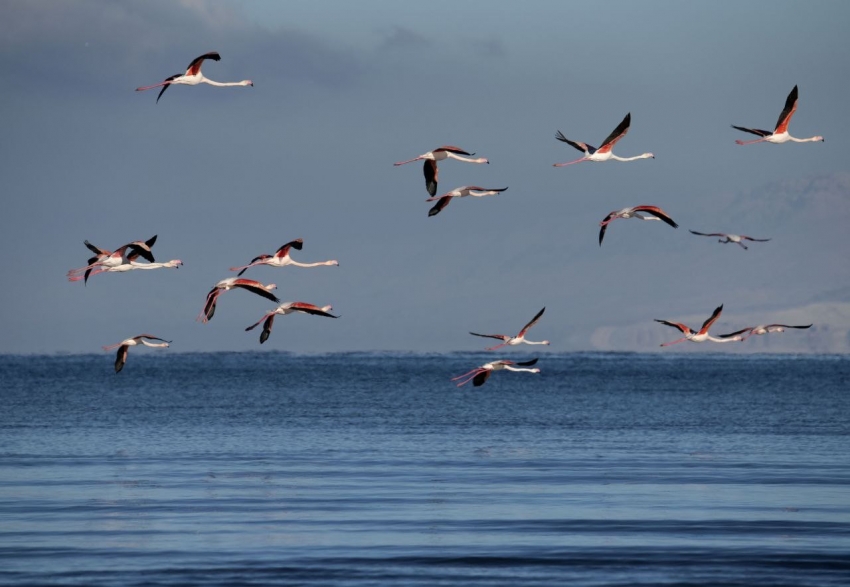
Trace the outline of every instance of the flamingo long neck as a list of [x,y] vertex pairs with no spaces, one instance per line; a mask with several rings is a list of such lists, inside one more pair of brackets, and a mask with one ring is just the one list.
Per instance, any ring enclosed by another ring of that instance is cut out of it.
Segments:
[[251,82],[249,80],[245,80],[238,82],[219,82],[202,77],[201,82],[206,83],[213,86],[222,87],[241,86],[245,86],[250,85]]
[[449,151],[445,151],[447,157],[466,162],[477,163],[488,163],[488,160],[485,158],[478,158],[474,159],[460,156]]
[[535,368],[517,368],[506,365],[505,364],[504,369],[511,371],[520,372],[526,372],[539,373],[539,369]]
[[806,142],[819,142],[823,140],[822,137],[816,136],[808,138],[797,138],[789,135],[788,140],[795,142],[801,143]]
[[301,263],[294,260],[290,259],[290,264],[300,267],[307,267],[328,266],[336,264],[334,261],[329,261],[310,263]]
[[523,338],[523,343],[531,345],[546,345],[550,343],[547,341],[531,341],[524,339]]
[[645,153],[637,156],[631,157],[623,158],[611,153],[610,158],[618,161],[625,162],[654,157],[649,153]]
[[131,262],[130,264],[133,269],[141,269],[145,270],[149,269],[168,268],[177,268],[177,262],[173,260],[168,262],[162,263],[141,263]]
[[707,341],[719,343],[734,342],[738,342],[743,340],[743,337],[737,336],[726,338],[719,338],[708,335],[706,339]]
[[142,344],[149,347],[168,347],[170,343],[164,342],[157,343],[149,342],[145,339],[141,339],[141,344]]

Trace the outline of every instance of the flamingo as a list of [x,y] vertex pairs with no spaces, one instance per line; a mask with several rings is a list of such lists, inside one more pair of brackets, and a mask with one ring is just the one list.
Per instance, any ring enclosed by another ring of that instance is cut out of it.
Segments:
[[238,287],[245,289],[277,303],[281,303],[279,299],[270,292],[276,288],[275,284],[264,285],[256,280],[237,278],[231,277],[220,281],[211,289],[206,298],[205,306],[202,311],[196,319],[205,323],[212,319],[215,313],[217,300],[221,293]]
[[231,267],[230,271],[239,271],[238,276],[240,276],[250,267],[261,265],[268,265],[274,267],[281,267],[289,265],[300,267],[333,266],[339,266],[338,260],[333,260],[311,263],[300,263],[291,259],[290,254],[291,249],[301,250],[303,246],[303,239],[300,238],[289,242],[280,247],[273,255],[264,254],[256,257],[247,265],[236,267]]
[[[426,184],[427,191],[432,196],[436,196],[438,177],[438,169],[437,162],[449,158],[472,163],[479,163],[490,164],[487,158],[470,158],[476,153],[469,153],[455,146],[442,146],[409,160],[394,163],[394,167],[420,160],[425,160],[423,168]],[[462,154],[468,156],[463,158]]]
[[492,372],[502,370],[506,370],[518,372],[523,372],[540,373],[540,368],[525,368],[535,365],[539,359],[536,358],[531,360],[523,362],[516,362],[508,360],[502,360],[487,363],[468,372],[462,375],[452,378],[452,381],[463,379],[456,387],[460,387],[471,381],[475,387],[483,385],[487,380]]
[[[69,278],[83,273],[85,283],[95,267],[115,267],[136,259],[140,256],[153,263],[154,259],[151,249],[157,238],[157,234],[146,241],[134,241],[120,247],[113,252],[96,246],[85,240],[84,245],[96,255],[90,258],[87,265],[83,267],[69,270],[67,274]],[[68,279],[72,281],[77,281],[80,279]]]
[[713,337],[707,333],[710,328],[719,317],[723,308],[722,304],[716,308],[710,318],[705,321],[699,331],[694,331],[684,324],[655,319],[655,321],[679,329],[685,336],[677,340],[671,342],[663,343],[659,346],[668,346],[686,341],[699,342],[703,342],[708,341],[721,343],[742,341],[743,337],[737,335],[727,338],[719,337],[721,338]]
[[771,240],[770,238],[764,239],[753,238],[745,235],[741,235],[721,233],[703,233],[688,229],[692,234],[711,237],[720,237],[718,242],[725,244],[728,243],[733,243],[737,244],[747,251],[748,248],[741,240],[747,240],[755,242],[766,242]]
[[612,150],[616,143],[625,136],[628,131],[630,124],[630,113],[628,113],[618,126],[614,130],[603,142],[600,148],[596,148],[586,143],[570,140],[565,137],[561,131],[557,131],[556,138],[560,141],[565,142],[580,151],[585,152],[584,156],[576,160],[564,163],[557,163],[553,165],[556,167],[562,167],[586,161],[601,162],[607,161],[612,159],[618,161],[631,161],[639,159],[654,158],[654,153],[644,153],[635,157],[622,158],[613,154]]
[[614,220],[620,218],[626,219],[633,218],[637,218],[643,220],[661,220],[676,229],[679,225],[665,212],[660,207],[649,205],[641,205],[622,209],[618,211],[612,211],[600,222],[599,241],[600,247],[609,224]]
[[795,325],[771,324],[769,325],[761,325],[754,327],[748,327],[728,334],[720,335],[720,338],[732,337],[746,333],[747,333],[743,338],[744,341],[751,336],[756,335],[762,335],[776,332],[781,333],[790,328],[795,329],[809,329],[813,324],[803,325]]
[[761,138],[748,141],[736,140],[735,142],[740,145],[751,144],[761,142],[769,142],[775,144],[781,144],[789,141],[798,142],[824,142],[823,136],[815,136],[808,138],[797,138],[790,135],[787,129],[790,122],[797,108],[798,94],[798,88],[796,84],[787,97],[785,105],[779,117],[773,132],[765,130],[749,128],[732,125],[733,128],[759,136]]
[[274,320],[276,315],[284,315],[297,312],[332,318],[338,318],[338,316],[329,313],[332,309],[332,305],[327,305],[323,307],[319,307],[312,304],[301,302],[288,302],[281,305],[274,310],[265,314],[259,321],[244,330],[249,331],[265,321],[262,332],[259,339],[261,344],[265,342],[270,336]]
[[221,58],[218,52],[211,52],[200,56],[192,60],[184,74],[176,74],[167,78],[162,82],[153,85],[140,87],[136,88],[136,91],[143,91],[162,86],[162,89],[159,94],[156,101],[158,104],[158,101],[169,86],[173,84],[192,85],[203,83],[218,87],[239,86],[254,86],[252,80],[243,80],[239,82],[217,82],[204,77],[201,71],[202,64],[207,58],[218,62]]
[[463,186],[454,189],[441,196],[437,196],[426,199],[426,201],[438,201],[429,211],[428,216],[434,216],[444,209],[450,202],[453,197],[464,197],[468,196],[477,197],[491,196],[505,191],[509,188],[493,188],[489,189],[476,186]]
[[[143,345],[149,347],[169,347],[171,341],[167,341],[161,338],[153,336],[149,334],[142,334],[111,345],[103,346],[103,350],[110,350],[116,347],[120,347],[118,350],[114,366],[116,374],[122,370],[128,355],[129,347],[139,345]],[[147,341],[162,341],[158,343],[150,342]]]
[[[85,273],[85,279],[91,276],[106,272],[125,272],[135,270],[144,270],[164,268],[178,268],[184,264],[181,260],[176,259],[163,263],[140,263],[130,260],[120,265],[93,270],[90,269]],[[78,281],[84,278],[78,275],[69,276],[68,281]]]
[[548,340],[540,341],[539,342],[526,340],[525,336],[530,329],[536,324],[545,311],[545,306],[535,316],[517,335],[512,337],[507,335],[495,334],[480,334],[472,332],[469,333],[475,336],[499,339],[503,341],[501,344],[485,349],[486,350],[494,350],[506,346],[514,346],[519,344],[542,345],[547,345],[551,344]]

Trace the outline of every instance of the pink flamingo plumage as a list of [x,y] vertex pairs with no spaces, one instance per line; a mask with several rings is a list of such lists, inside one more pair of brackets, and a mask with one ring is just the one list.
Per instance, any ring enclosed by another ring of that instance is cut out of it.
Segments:
[[520,372],[540,373],[540,368],[527,368],[536,364],[539,359],[536,358],[531,360],[523,362],[516,362],[508,360],[502,360],[487,363],[464,374],[450,379],[453,381],[461,380],[456,387],[460,387],[471,381],[475,387],[483,385],[494,371],[505,370]]
[[797,109],[798,103],[798,88],[796,84],[787,97],[785,105],[777,121],[774,131],[770,131],[732,125],[733,128],[759,136],[761,138],[748,141],[736,140],[735,142],[740,145],[744,145],[762,142],[767,142],[775,144],[781,144],[789,141],[796,142],[823,142],[824,138],[820,135],[807,138],[800,138],[792,137],[788,131],[788,126]]
[[200,70],[204,61],[208,59],[218,62],[221,58],[218,52],[209,52],[192,60],[184,74],[176,74],[167,78],[162,82],[148,86],[138,87],[135,91],[143,91],[159,87],[163,87],[156,99],[157,104],[158,101],[169,86],[174,84],[185,85],[197,85],[201,83],[219,87],[240,86],[254,86],[252,80],[243,80],[239,82],[217,82],[204,77]]

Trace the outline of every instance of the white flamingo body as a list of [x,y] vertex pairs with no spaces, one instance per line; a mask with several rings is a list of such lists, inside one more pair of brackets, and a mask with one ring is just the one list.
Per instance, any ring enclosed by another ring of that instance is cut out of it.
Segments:
[[557,167],[562,167],[579,163],[586,161],[597,162],[602,162],[613,160],[624,162],[650,158],[654,158],[654,154],[648,152],[636,156],[624,158],[615,155],[612,150],[616,143],[626,135],[630,126],[630,113],[628,113],[621,122],[610,135],[606,138],[598,149],[586,143],[571,140],[565,137],[561,131],[557,131],[556,136],[557,140],[564,142],[584,153],[583,157],[569,162],[553,164]]
[[436,196],[426,199],[427,202],[438,201],[428,212],[429,217],[437,214],[445,208],[450,203],[453,198],[470,197],[484,197],[498,194],[507,190],[509,188],[484,188],[477,186],[463,186],[454,189],[441,196]]
[[303,246],[303,239],[297,239],[287,243],[282,246],[272,255],[265,254],[255,257],[249,264],[242,266],[229,268],[232,271],[239,271],[238,276],[241,276],[248,268],[261,265],[267,265],[273,267],[283,267],[289,265],[306,268],[321,266],[339,266],[338,260],[332,260],[310,263],[301,263],[291,259],[290,255],[291,249],[301,250]]
[[201,68],[204,61],[208,59],[219,61],[221,58],[217,52],[210,52],[194,59],[189,65],[184,74],[176,74],[159,83],[148,86],[138,87],[135,91],[144,91],[158,87],[162,87],[162,89],[157,97],[157,102],[165,91],[170,85],[197,85],[203,83],[213,86],[220,87],[243,86],[253,86],[252,80],[244,80],[237,82],[218,82],[205,77],[201,72]]
[[276,284],[271,284],[265,285],[257,281],[253,280],[235,277],[231,277],[220,281],[211,289],[206,298],[205,305],[201,313],[196,319],[205,323],[212,319],[216,309],[217,299],[222,293],[235,288],[241,288],[266,298],[276,303],[280,303],[279,299],[270,292],[276,288]]
[[288,302],[281,305],[273,311],[267,313],[257,322],[245,329],[248,332],[263,322],[263,329],[259,339],[261,344],[265,342],[270,336],[275,317],[278,315],[284,316],[296,312],[334,318],[338,318],[338,316],[331,314],[332,306],[328,305],[321,307],[316,306],[312,304],[301,302]]
[[770,238],[764,239],[756,238],[745,235],[741,235],[724,233],[703,233],[688,229],[690,233],[697,235],[711,237],[719,237],[718,242],[723,244],[734,243],[746,250],[748,250],[748,248],[742,241],[746,240],[756,242],[766,242],[771,240]]
[[536,358],[525,362],[517,362],[506,360],[495,361],[487,363],[468,372],[462,375],[452,378],[452,381],[462,380],[456,386],[460,387],[471,381],[475,387],[483,385],[494,371],[505,370],[517,372],[521,372],[540,373],[540,368],[529,368],[536,364],[539,359]]
[[612,211],[600,222],[599,241],[599,245],[601,246],[608,224],[619,218],[624,219],[637,218],[641,220],[660,220],[677,229],[678,224],[665,212],[660,208],[656,206],[646,205],[640,205],[633,207],[625,208],[618,211]]
[[672,322],[664,320],[655,319],[654,321],[679,329],[685,336],[677,340],[661,344],[660,346],[668,346],[686,341],[697,342],[697,343],[709,341],[718,343],[735,342],[739,342],[743,340],[743,336],[734,335],[727,338],[710,336],[708,332],[710,328],[719,317],[723,308],[722,303],[703,324],[699,331],[695,331],[681,323]]
[[473,154],[465,151],[456,146],[446,145],[433,150],[411,159],[394,163],[394,166],[399,166],[424,159],[423,171],[425,178],[427,191],[432,196],[436,195],[439,172],[437,162],[449,158],[465,162],[480,164],[490,164],[487,158],[472,158]]
[[[119,346],[116,357],[115,366],[116,374],[122,370],[128,355],[129,347],[134,346],[141,345],[158,348],[169,347],[171,341],[167,341],[161,338],[146,334],[142,334],[111,345],[102,346],[103,350],[110,350]],[[160,342],[150,342],[148,341],[162,341]]]
[[744,145],[762,142],[768,142],[774,144],[782,144],[790,141],[799,143],[808,142],[823,142],[824,138],[820,135],[807,138],[798,138],[791,136],[788,131],[788,127],[793,116],[797,109],[798,103],[798,88],[796,84],[787,97],[785,105],[777,121],[774,131],[769,131],[765,130],[732,125],[733,128],[759,136],[761,138],[748,141],[736,140],[735,142],[740,145]]
[[545,310],[544,306],[537,314],[516,336],[511,336],[499,334],[482,334],[470,332],[471,335],[502,340],[502,343],[484,350],[494,350],[506,346],[515,346],[520,344],[539,345],[548,345],[551,343],[547,340],[539,341],[530,341],[525,338],[527,333],[539,320]]

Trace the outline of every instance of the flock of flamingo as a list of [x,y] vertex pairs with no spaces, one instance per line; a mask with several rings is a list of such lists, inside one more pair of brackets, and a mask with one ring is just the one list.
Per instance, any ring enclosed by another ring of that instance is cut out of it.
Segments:
[[[243,289],[265,298],[279,305],[244,330],[251,331],[262,323],[263,327],[259,339],[261,344],[269,340],[275,316],[296,313],[335,318],[330,305],[318,306],[303,302],[281,302],[272,292],[277,286],[241,277],[248,269],[261,265],[280,267],[291,265],[298,267],[339,266],[336,260],[301,264],[290,257],[291,250],[302,250],[304,240],[296,239],[283,245],[273,254],[261,254],[245,265],[229,268],[238,275],[221,280],[208,293],[202,310],[197,319],[205,323],[213,318],[220,295],[232,289]],[[145,241],[133,241],[112,251],[94,246],[87,240],[83,243],[94,254],[84,266],[68,271],[68,280],[86,282],[91,277],[103,273],[164,268],[179,268],[183,263],[177,259],[162,263],[156,263],[151,249],[156,241],[156,235]],[[461,186],[437,197],[439,161],[451,159],[469,163],[490,164],[487,158],[473,158],[475,154],[454,146],[441,146],[409,160],[395,162],[395,167],[424,160],[423,170],[429,202],[436,202],[427,214],[434,217],[447,207],[453,198],[494,196],[509,188],[485,188],[477,186]],[[660,346],[667,346],[687,341],[724,343],[744,341],[751,336],[780,332],[790,329],[807,329],[813,325],[769,324],[743,328],[731,333],[713,336],[708,331],[720,316],[724,307],[720,304],[697,331],[682,323],[655,319],[659,323],[678,329],[684,336]],[[632,118],[629,112],[598,149],[584,142],[570,140],[559,130],[555,138],[582,152],[583,157],[563,163],[555,163],[554,167],[564,167],[584,162],[627,161],[655,158],[650,152],[631,157],[619,157],[613,153],[613,148],[628,132]],[[824,137],[797,138],[789,135],[788,126],[798,106],[798,89],[796,85],[789,94],[773,131],[732,125],[735,129],[756,135],[758,139],[746,141],[736,140],[739,145],[767,142],[777,144],[788,142],[822,142]],[[171,85],[197,85],[203,83],[218,87],[253,86],[252,80],[221,83],[205,77],[200,69],[206,60],[220,61],[221,57],[216,51],[194,58],[184,74],[175,74],[156,84],[140,87],[136,91],[160,88],[157,102]],[[536,359],[520,362],[503,359],[489,362],[452,379],[460,387],[471,381],[475,387],[483,385],[494,370],[540,373]],[[652,205],[638,205],[610,212],[601,222],[598,239],[601,246],[609,224],[615,220],[632,218],[661,221],[676,229],[679,225],[660,207]],[[141,334],[102,348],[106,350],[118,348],[114,366],[116,374],[124,368],[130,346],[168,347],[171,341],[148,334]],[[474,336],[496,339],[502,342],[485,349],[489,351],[520,344],[549,345],[549,340],[531,341],[526,339],[527,332],[541,319],[545,306],[515,335],[469,333]],[[689,230],[693,235],[719,237],[719,243],[735,243],[747,250],[743,241],[765,242],[771,239],[724,233],[705,233]]]

